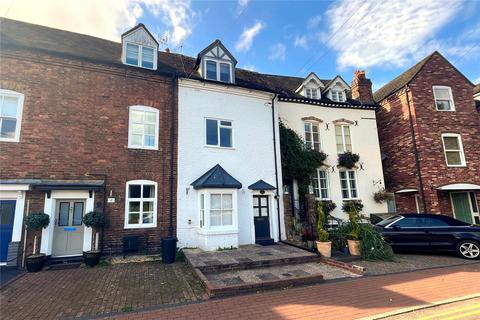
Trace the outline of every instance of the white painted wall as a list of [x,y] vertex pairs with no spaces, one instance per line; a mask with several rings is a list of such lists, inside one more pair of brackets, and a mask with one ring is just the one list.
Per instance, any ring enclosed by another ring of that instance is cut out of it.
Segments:
[[[331,214],[339,218],[347,219],[347,215],[341,211],[342,199],[339,174],[337,166],[337,154],[334,125],[332,121],[343,118],[352,121],[358,121],[358,126],[351,125],[352,144],[353,152],[360,154],[360,159],[359,163],[363,163],[364,170],[357,170],[357,180],[359,197],[364,205],[363,214],[378,213],[388,212],[386,203],[378,204],[373,199],[373,194],[384,186],[383,174],[378,136],[374,110],[351,109],[345,108],[323,107],[314,105],[295,103],[279,102],[279,115],[282,121],[290,128],[294,130],[304,139],[303,117],[313,116],[324,121],[320,126],[322,150],[328,155],[326,163],[331,166],[335,166],[335,172],[329,171],[329,183],[331,200],[338,206]],[[374,185],[373,181],[381,180],[381,184]],[[327,122],[330,130],[325,130]]]
[[[178,156],[177,223],[177,234],[180,247],[202,247],[209,250],[213,250],[219,247],[228,247],[237,240],[238,245],[254,243],[254,230],[252,192],[247,187],[261,178],[275,187],[275,174],[272,119],[271,99],[272,95],[251,90],[217,84],[209,84],[193,80],[180,79],[179,83],[178,104]],[[199,214],[198,193],[190,184],[216,164],[220,164],[227,172],[243,184],[237,195],[238,234],[226,233],[205,240],[199,229]],[[228,149],[205,146],[205,117],[218,118],[233,121],[233,131],[234,149]],[[271,236],[278,241],[278,229],[277,206],[272,193],[271,200],[273,205],[270,212]],[[281,179],[280,158],[278,158],[280,185]]]

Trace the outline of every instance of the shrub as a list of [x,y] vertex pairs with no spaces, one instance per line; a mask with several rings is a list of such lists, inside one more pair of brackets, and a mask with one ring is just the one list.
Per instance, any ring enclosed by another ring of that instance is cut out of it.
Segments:
[[321,202],[317,202],[316,204],[317,222],[317,227],[318,241],[323,242],[327,242],[329,239],[329,235],[325,228],[326,220],[326,216],[323,210],[323,206]]
[[330,231],[330,240],[332,241],[332,245],[335,249],[340,251],[347,246],[347,241],[346,241],[348,236],[352,231],[352,226],[350,222],[346,222],[342,223],[336,228]]
[[25,224],[29,230],[40,230],[45,228],[49,225],[50,219],[49,215],[48,215],[44,213],[31,213],[26,217],[25,222]]
[[336,204],[333,201],[329,200],[322,200],[318,202],[321,204],[321,205],[326,216],[327,216],[336,208]]
[[338,163],[339,165],[348,169],[349,169],[353,168],[358,161],[359,161],[360,157],[358,154],[352,153],[348,151],[344,153],[339,155],[338,158]]
[[361,242],[360,247],[362,258],[366,260],[394,261],[395,259],[392,249],[384,240],[380,232],[376,230],[373,226],[369,224],[361,225],[361,229],[360,236]]
[[92,211],[85,214],[82,219],[85,226],[89,227],[96,228],[103,226],[106,224],[106,216],[101,212]]
[[363,205],[361,201],[362,200],[349,200],[344,202],[342,206],[342,210],[347,213],[350,213],[354,211],[358,214],[362,211],[364,206]]

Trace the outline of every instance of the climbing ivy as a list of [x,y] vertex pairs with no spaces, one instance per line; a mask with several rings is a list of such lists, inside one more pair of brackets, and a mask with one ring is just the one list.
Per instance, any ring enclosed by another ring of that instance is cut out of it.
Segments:
[[321,166],[325,160],[327,156],[325,153],[308,148],[306,148],[304,142],[295,131],[287,127],[280,121],[280,142],[282,166],[282,173],[285,180],[290,181],[296,180],[298,184],[300,198],[303,198],[308,192],[308,187],[310,183],[311,176],[315,173],[317,168]]

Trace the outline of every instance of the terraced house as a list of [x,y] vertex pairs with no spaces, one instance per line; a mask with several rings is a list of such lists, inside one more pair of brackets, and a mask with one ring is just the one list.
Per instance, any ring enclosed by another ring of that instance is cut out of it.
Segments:
[[480,223],[478,201],[480,194],[480,119],[473,96],[474,85],[447,60],[439,52],[434,52],[377,91],[373,96],[380,106],[377,115],[381,149],[384,156],[383,163],[387,188],[394,193],[398,212],[422,212],[446,214],[470,223]]

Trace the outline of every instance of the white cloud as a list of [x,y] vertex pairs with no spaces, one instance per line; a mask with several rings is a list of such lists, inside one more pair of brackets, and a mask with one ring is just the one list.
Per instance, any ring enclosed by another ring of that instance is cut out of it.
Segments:
[[322,16],[320,15],[316,15],[318,16],[314,16],[308,19],[307,24],[307,28],[309,29],[313,29],[319,26],[320,23],[322,19]]
[[309,48],[308,47],[307,35],[299,36],[297,35],[294,40],[294,46],[297,47],[301,47],[305,49]]
[[480,82],[480,76],[474,80],[473,83],[475,84],[479,84]]
[[195,14],[190,8],[190,0],[104,0],[100,1],[96,0],[69,1],[59,0],[45,0],[39,5],[38,0],[16,0],[8,11],[11,1],[0,1],[0,12],[5,13],[8,9],[7,17],[9,18],[90,35],[110,40],[119,41],[121,33],[134,26],[144,14],[146,9],[156,17],[160,18],[163,25],[171,36],[172,44],[178,44],[192,33],[192,20]]
[[[326,13],[330,24],[327,39],[323,38],[327,45],[338,52],[337,63],[341,69],[350,66],[364,68],[375,65],[385,65],[402,66],[411,62],[427,41],[459,11],[462,3],[458,1],[451,1],[447,7],[443,1],[417,0],[396,0],[376,2],[365,2],[361,0],[342,0],[329,9]],[[337,30],[339,30],[329,41],[328,38]],[[352,18],[343,26],[342,26],[352,14]]]
[[250,0],[238,0],[238,3],[237,8],[235,13],[236,17],[240,16],[246,9],[248,5],[250,2]]
[[286,46],[281,43],[277,43],[271,47],[270,50],[270,55],[268,59],[273,61],[277,60],[281,61],[285,61],[286,55]]
[[252,45],[254,39],[260,32],[264,27],[264,23],[260,21],[257,21],[252,27],[248,28],[244,28],[244,29],[237,42],[235,46],[236,50],[240,52],[248,52],[250,49]]
[[256,71],[256,67],[252,65],[245,65],[243,68],[243,69],[251,71]]

